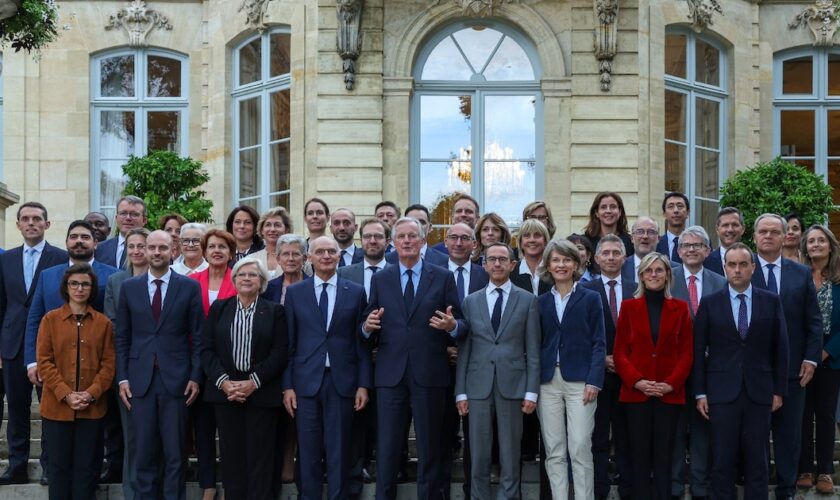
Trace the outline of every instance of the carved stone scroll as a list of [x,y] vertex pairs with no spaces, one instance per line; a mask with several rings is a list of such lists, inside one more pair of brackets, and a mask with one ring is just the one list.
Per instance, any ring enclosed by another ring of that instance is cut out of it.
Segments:
[[246,24],[261,33],[263,33],[267,28],[266,18],[269,17],[267,13],[268,5],[271,0],[243,0],[243,1],[238,10],[240,12],[245,11],[246,15]]
[[337,17],[338,21],[337,40],[337,51],[343,62],[343,67],[345,86],[346,90],[352,90],[355,82],[355,63],[361,52],[363,39],[360,27],[364,0],[337,0]]
[[601,90],[606,92],[610,90],[612,81],[612,62],[617,50],[617,20],[619,9],[618,0],[595,0],[594,5],[595,21],[595,40],[594,45],[595,57],[599,62],[600,84]]
[[794,17],[789,25],[789,29],[795,29],[804,25],[810,29],[814,37],[814,41],[813,45],[819,47],[830,47],[834,44],[833,39],[840,23],[840,15],[833,4],[832,0],[817,0],[815,5],[807,8]]
[[[462,15],[469,17],[485,17],[492,16],[494,8],[505,3],[519,3],[520,0],[449,0],[451,2],[462,10]],[[432,5],[439,5],[442,0],[435,0]]]
[[134,47],[145,47],[147,44],[146,39],[149,33],[155,28],[162,29],[171,30],[172,26],[164,15],[157,11],[146,6],[145,1],[141,0],[134,0],[127,6],[119,10],[110,16],[109,21],[105,28],[107,30],[123,28],[128,36],[129,40],[129,46]]
[[686,0],[689,8],[689,18],[692,23],[692,27],[696,33],[700,33],[708,27],[713,25],[713,14],[716,12],[722,14],[723,12],[719,0]]

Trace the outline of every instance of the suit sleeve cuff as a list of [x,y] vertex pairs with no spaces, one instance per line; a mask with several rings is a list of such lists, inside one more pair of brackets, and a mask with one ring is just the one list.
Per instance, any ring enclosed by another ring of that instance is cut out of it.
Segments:
[[32,368],[37,366],[37,362],[35,362],[27,364],[27,370],[28,370]]
[[805,359],[803,362],[806,363],[813,365],[815,367],[819,366],[817,362]]
[[129,381],[126,379],[124,380],[120,380],[118,383],[118,387],[125,383],[126,384],[128,384]]
[[526,400],[530,401],[534,403],[537,403],[538,399],[538,394],[530,392],[526,392],[524,398]]
[[457,338],[457,335],[459,327],[458,323],[456,321],[456,325],[451,332],[446,332],[453,338]]
[[368,332],[364,329],[364,325],[360,327],[363,337],[367,340],[370,336],[372,332]]
[[225,381],[229,379],[229,377],[227,374],[223,374],[216,380],[215,385],[220,391],[222,387],[222,385]]
[[261,386],[260,380],[257,374],[256,373],[252,373],[249,377],[254,383],[258,390]]
[[456,399],[456,402],[465,401],[468,399],[466,394],[458,394],[455,399]]

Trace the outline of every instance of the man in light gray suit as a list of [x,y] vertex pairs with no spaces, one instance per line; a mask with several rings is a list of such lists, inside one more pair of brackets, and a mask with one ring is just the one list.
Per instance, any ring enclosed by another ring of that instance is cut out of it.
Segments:
[[[689,380],[686,384],[686,403],[679,419],[672,464],[672,495],[682,497],[687,478],[694,498],[709,496],[711,492],[709,481],[710,459],[708,421],[695,409],[696,401],[691,389],[693,385]],[[703,298],[727,286],[726,279],[712,270],[704,268],[704,260],[708,257],[711,250],[709,236],[702,226],[692,226],[682,231],[678,241],[678,252],[683,264],[677,264],[672,270],[671,292],[673,297],[686,301],[693,319]],[[690,459],[690,474],[686,479],[686,463],[685,459],[687,449]]]
[[485,267],[490,279],[488,286],[467,296],[462,307],[468,332],[461,345],[456,370],[455,394],[459,413],[463,415],[470,414],[469,436],[472,461],[471,472],[471,498],[485,500],[490,498],[490,473],[493,436],[492,423],[495,414],[498,430],[499,454],[501,465],[500,483],[497,497],[501,499],[520,498],[520,459],[523,415],[535,411],[539,388],[539,368],[541,333],[537,300],[534,295],[512,285],[509,276],[516,265],[512,249],[507,245],[497,242],[485,250]]

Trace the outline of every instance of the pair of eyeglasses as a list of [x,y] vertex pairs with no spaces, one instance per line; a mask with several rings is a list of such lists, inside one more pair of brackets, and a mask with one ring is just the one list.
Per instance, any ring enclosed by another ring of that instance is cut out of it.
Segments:
[[81,282],[73,280],[69,281],[68,282],[68,287],[74,289],[84,289],[82,290],[88,289],[92,287],[92,282]]

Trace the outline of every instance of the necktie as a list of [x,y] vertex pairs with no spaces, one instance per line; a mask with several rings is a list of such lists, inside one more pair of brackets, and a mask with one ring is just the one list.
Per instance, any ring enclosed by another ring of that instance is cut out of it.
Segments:
[[406,273],[407,279],[407,283],[404,290],[404,300],[406,311],[409,312],[411,308],[414,298],[415,291],[412,277],[413,275],[413,270],[407,268]]
[[158,322],[160,318],[162,309],[162,292],[161,285],[163,284],[163,280],[157,279],[152,282],[156,285],[156,289],[152,301],[152,311],[155,322]]
[[119,246],[120,255],[118,268],[120,269],[124,269],[125,268],[126,256],[125,245],[125,241],[123,241]]
[[500,325],[502,313],[503,295],[503,290],[500,288],[496,288],[495,290],[498,294],[494,307],[491,318],[491,322],[494,332],[497,333]]
[[345,260],[345,256],[349,253],[345,250],[341,250],[340,257],[338,265],[338,267],[343,267],[346,265]]
[[24,255],[24,272],[25,288],[28,295],[32,284],[35,268],[35,248],[26,248]]
[[372,272],[370,273],[375,274],[379,269],[378,267],[374,266],[368,266],[368,269]]
[[741,338],[745,339],[747,335],[748,327],[747,307],[744,293],[736,295],[739,298],[740,302],[738,313],[738,331]]
[[767,282],[768,290],[778,294],[778,287],[774,272],[773,271],[775,264],[769,263],[765,265],[768,270],[768,277]]
[[673,248],[671,254],[671,259],[672,261],[681,263],[682,262],[680,256],[679,258],[678,249],[678,237],[674,237],[673,242]]
[[610,288],[609,295],[609,306],[612,319],[614,325],[617,325],[618,310],[617,301],[617,297],[615,289],[617,282],[616,280],[609,280],[608,284]]
[[325,328],[328,327],[328,311],[329,301],[327,293],[327,289],[328,283],[324,282],[322,285],[322,290],[320,294],[319,303],[319,308],[321,312],[322,318],[324,322]]
[[458,292],[459,298],[459,302],[462,303],[466,295],[465,290],[465,285],[463,273],[464,269],[461,265],[457,269],[457,273],[456,284]]
[[688,290],[689,302],[690,307],[693,315],[696,314],[699,305],[698,298],[698,293],[696,283],[697,279],[695,275],[690,275],[689,278]]

